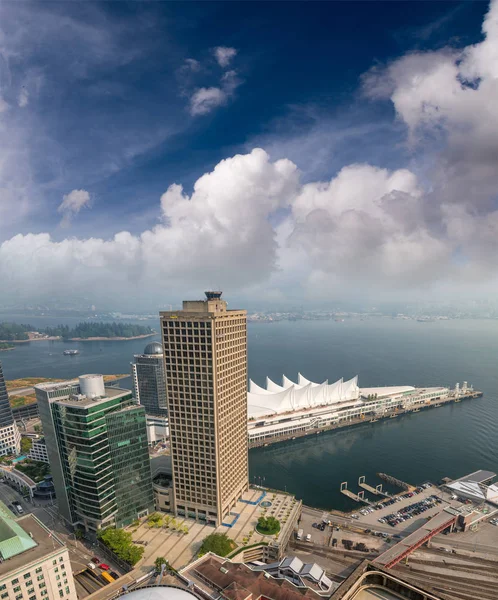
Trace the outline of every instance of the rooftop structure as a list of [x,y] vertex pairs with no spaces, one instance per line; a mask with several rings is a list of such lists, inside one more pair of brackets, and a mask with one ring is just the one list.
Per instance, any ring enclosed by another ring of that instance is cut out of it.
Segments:
[[277,562],[258,566],[249,565],[255,571],[263,571],[269,574],[276,579],[285,579],[299,587],[306,588],[308,587],[320,595],[328,597],[336,586],[327,576],[323,568],[315,563],[305,563],[297,557],[288,556]]
[[182,575],[201,591],[214,597],[215,593],[228,600],[258,600],[262,598],[269,600],[300,600],[305,599],[318,600],[322,597],[308,586],[296,585],[285,578],[277,579],[261,570],[255,570],[243,563],[236,563],[213,554],[208,553],[181,571]]
[[113,387],[105,387],[102,375],[83,375],[78,380],[61,383],[36,385],[35,389],[60,513],[67,523],[84,527],[89,532],[107,526],[122,526],[149,512],[154,507],[144,408],[134,403],[130,391]]
[[480,470],[446,484],[445,485],[446,488],[457,495],[475,502],[488,502],[491,504],[498,505],[498,486],[491,483],[496,474],[490,471]]
[[1,361],[0,364],[0,455],[20,454],[20,434],[14,419],[4,378]]
[[76,600],[76,593],[71,568],[68,551],[65,545],[33,515],[27,515],[19,519],[15,519],[5,506],[0,503],[0,587],[11,598],[19,598],[19,600],[57,600],[62,599]]
[[175,514],[218,525],[222,523],[248,487],[247,392],[247,337],[246,310],[228,310],[227,302],[221,299],[221,292],[206,292],[206,300],[184,301],[182,311],[160,312],[165,368],[166,391],[173,470],[173,490]]

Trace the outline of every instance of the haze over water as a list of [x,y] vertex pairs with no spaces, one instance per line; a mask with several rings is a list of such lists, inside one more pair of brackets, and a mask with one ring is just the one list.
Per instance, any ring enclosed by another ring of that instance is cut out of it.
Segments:
[[[404,385],[427,386],[450,385],[466,380],[484,393],[484,397],[373,424],[317,435],[250,451],[251,481],[264,477],[266,485],[293,492],[307,504],[327,508],[348,509],[355,505],[339,493],[340,482],[348,480],[350,489],[355,490],[358,476],[365,475],[368,483],[379,483],[374,474],[382,471],[414,484],[429,479],[435,481],[444,476],[456,477],[481,468],[498,471],[498,376],[497,369],[498,345],[498,321],[460,320],[423,323],[376,318],[363,321],[307,321],[249,324],[249,376],[260,385],[264,385],[266,375],[279,384],[283,373],[295,381],[299,372],[312,381],[347,379],[358,374],[360,386]],[[0,353],[5,375],[9,379],[27,376],[70,378],[88,372],[127,373],[134,353],[142,352],[147,342],[155,338],[122,342],[37,342],[20,346],[13,351]],[[69,347],[79,349],[81,353],[75,357],[63,357],[62,350]],[[29,319],[36,327],[48,324],[46,319]],[[49,321],[69,322],[63,318]]]

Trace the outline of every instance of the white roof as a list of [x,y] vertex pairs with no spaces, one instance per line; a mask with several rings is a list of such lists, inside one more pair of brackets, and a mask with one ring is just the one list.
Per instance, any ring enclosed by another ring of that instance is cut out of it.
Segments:
[[169,586],[157,586],[151,587],[143,588],[129,592],[123,597],[127,600],[198,600],[197,596],[189,592],[189,591]]
[[281,387],[267,377],[266,384],[266,389],[259,386],[251,380],[249,385],[248,402],[248,418],[256,418],[293,412],[310,408],[325,406],[358,399],[360,395],[357,376],[345,382],[341,379],[332,384],[327,381],[320,383],[313,383],[298,373],[298,383],[293,382],[284,375]]

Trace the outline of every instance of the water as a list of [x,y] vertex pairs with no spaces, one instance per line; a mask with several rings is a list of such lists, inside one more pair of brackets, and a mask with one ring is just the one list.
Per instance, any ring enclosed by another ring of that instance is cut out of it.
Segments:
[[[283,373],[295,380],[299,371],[313,381],[344,379],[359,374],[360,386],[393,385],[452,385],[466,380],[485,393],[484,398],[450,405],[370,425],[365,425],[251,450],[249,460],[252,481],[263,481],[266,485],[293,492],[307,504],[327,508],[348,509],[356,505],[339,493],[340,482],[348,480],[350,489],[355,490],[357,477],[364,474],[370,484],[380,483],[375,474],[382,471],[409,482],[437,480],[444,476],[456,477],[481,468],[498,472],[498,378],[496,364],[498,353],[498,321],[470,320],[421,323],[378,318],[362,321],[304,321],[249,325],[249,376],[262,386],[267,375],[279,384]],[[35,342],[17,347],[14,351],[0,353],[7,379],[30,376],[69,378],[88,372],[129,373],[129,363],[153,338],[117,342]],[[73,357],[61,356],[67,347],[80,349],[80,355]],[[29,320],[39,327],[45,324],[36,319]],[[157,330],[159,323],[150,323]]]

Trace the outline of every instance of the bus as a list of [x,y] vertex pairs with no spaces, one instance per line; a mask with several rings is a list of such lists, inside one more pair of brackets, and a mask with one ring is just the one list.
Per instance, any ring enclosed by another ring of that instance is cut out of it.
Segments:
[[115,581],[115,580],[110,574],[105,571],[102,571],[100,574],[103,579],[104,579],[106,583],[111,583]]

